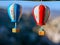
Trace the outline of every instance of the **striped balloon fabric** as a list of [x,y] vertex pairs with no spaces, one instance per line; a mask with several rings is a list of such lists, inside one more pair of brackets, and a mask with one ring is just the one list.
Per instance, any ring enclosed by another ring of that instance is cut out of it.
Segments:
[[8,8],[8,14],[11,20],[11,22],[17,22],[20,16],[21,11],[19,10],[21,10],[21,6],[18,4],[15,3],[11,4]]
[[35,6],[32,11],[32,13],[37,25],[41,26],[45,24],[47,21],[50,14],[50,10],[48,6],[40,5],[36,6]]

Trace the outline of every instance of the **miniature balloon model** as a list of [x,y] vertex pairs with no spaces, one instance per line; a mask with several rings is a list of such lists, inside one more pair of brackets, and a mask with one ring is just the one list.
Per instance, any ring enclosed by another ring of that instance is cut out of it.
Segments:
[[37,25],[40,26],[38,33],[39,35],[44,36],[45,34],[44,28],[42,26],[46,24],[50,14],[50,10],[49,7],[42,4],[37,6],[35,6],[32,11],[32,12],[34,19],[35,20]]
[[17,27],[17,23],[20,19],[22,15],[22,9],[21,5],[15,3],[11,4],[8,8],[8,14],[11,20],[11,22],[14,22],[15,24],[14,28],[12,28],[12,32],[15,33],[20,31],[16,29],[18,28],[15,27]]

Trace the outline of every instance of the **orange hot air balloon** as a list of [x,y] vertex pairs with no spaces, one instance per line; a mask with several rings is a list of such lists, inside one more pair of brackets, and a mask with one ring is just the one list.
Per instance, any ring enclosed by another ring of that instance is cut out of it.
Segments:
[[50,14],[50,10],[48,6],[40,5],[37,6],[35,6],[32,11],[32,12],[34,19],[35,20],[37,25],[40,26],[39,30],[38,34],[39,32],[39,35],[43,35],[44,33],[43,29],[44,30],[42,27],[42,26],[46,24],[47,21]]

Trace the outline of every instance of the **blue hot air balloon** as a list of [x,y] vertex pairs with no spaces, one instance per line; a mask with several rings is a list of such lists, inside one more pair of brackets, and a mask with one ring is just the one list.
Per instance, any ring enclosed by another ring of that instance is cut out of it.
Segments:
[[15,27],[11,30],[14,32],[16,32],[16,24],[21,17],[22,13],[22,9],[21,5],[14,3],[12,4],[8,7],[8,14],[11,20],[11,22],[15,22]]

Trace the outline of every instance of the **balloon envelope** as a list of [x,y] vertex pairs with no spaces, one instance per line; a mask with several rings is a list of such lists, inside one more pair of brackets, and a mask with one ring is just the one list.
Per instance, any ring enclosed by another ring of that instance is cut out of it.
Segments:
[[39,6],[35,6],[33,9],[33,16],[35,20],[37,25],[41,26],[45,24],[49,16],[49,10],[50,12],[49,8],[48,8],[43,5],[37,5]]
[[8,8],[8,14],[11,20],[11,22],[17,22],[19,18],[20,14],[21,6],[18,4],[11,4]]

